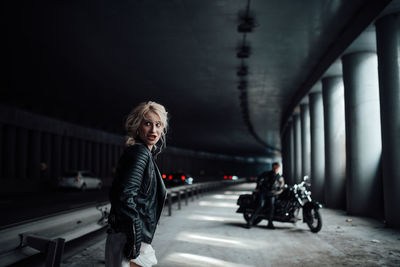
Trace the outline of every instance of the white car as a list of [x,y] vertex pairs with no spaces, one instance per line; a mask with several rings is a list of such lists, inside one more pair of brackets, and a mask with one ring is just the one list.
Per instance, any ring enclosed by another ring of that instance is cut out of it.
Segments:
[[89,171],[86,171],[83,170],[79,171],[71,171],[65,172],[63,176],[59,177],[58,186],[60,188],[75,188],[84,191],[87,189],[96,189],[100,190],[102,186],[102,181]]

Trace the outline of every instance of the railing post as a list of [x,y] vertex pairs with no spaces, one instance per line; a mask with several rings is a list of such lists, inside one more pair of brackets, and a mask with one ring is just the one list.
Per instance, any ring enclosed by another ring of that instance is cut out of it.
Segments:
[[45,267],[59,267],[61,263],[62,256],[64,248],[65,239],[61,238],[54,239],[50,239],[43,237],[33,235],[25,234],[20,235],[22,238],[21,247],[28,246],[38,250],[46,255],[46,260]]
[[167,197],[168,199],[168,216],[171,216],[172,214],[172,200],[171,193],[169,192]]
[[178,201],[178,208],[180,211],[181,207],[181,190],[179,189],[177,193]]
[[186,188],[184,189],[185,195],[185,204],[187,207],[188,203],[188,189]]

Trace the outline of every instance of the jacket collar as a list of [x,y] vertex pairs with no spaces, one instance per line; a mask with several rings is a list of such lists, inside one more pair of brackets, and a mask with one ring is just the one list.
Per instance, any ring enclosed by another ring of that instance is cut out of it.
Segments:
[[[146,146],[147,150],[148,149],[147,144],[138,137],[135,140],[136,143],[139,143],[145,146]],[[155,155],[158,148],[158,146],[156,145],[154,145],[151,151],[150,151],[153,156]]]

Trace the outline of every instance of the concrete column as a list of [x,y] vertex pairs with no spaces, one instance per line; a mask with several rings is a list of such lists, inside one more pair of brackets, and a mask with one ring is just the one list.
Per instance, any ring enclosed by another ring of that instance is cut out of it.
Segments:
[[290,144],[289,142],[290,154],[289,153],[290,161],[290,165],[289,182],[287,183],[291,184],[294,184],[295,180],[295,157],[294,142],[295,136],[294,131],[294,127],[293,118],[291,118],[289,132],[289,138]]
[[[287,176],[288,170],[286,165],[288,164],[287,153],[288,155],[288,145],[287,147],[285,140],[286,142],[286,136],[288,136],[288,129],[286,128],[281,137],[281,141],[282,153],[281,152],[282,160],[282,176]],[[159,159],[160,161],[160,156]]]
[[13,180],[15,179],[16,171],[16,141],[17,143],[16,136],[16,127],[12,125],[5,125],[4,138],[4,155],[6,155],[3,160],[4,160],[4,175],[7,180]]
[[44,181],[49,181],[51,177],[50,176],[50,172],[52,168],[52,164],[51,145],[51,137],[49,133],[42,133],[41,142],[42,147],[41,150],[41,165],[39,165],[40,171],[41,180]]
[[381,140],[379,96],[379,89],[377,67],[377,58],[375,53],[363,52],[345,55],[342,59],[343,69],[343,78],[345,90],[345,112],[346,124],[347,182],[347,210],[350,214],[359,215],[365,215],[377,217],[381,217],[383,212],[382,186],[381,175]]
[[86,168],[91,171],[93,171],[92,164],[92,141],[88,140],[85,141],[86,145],[86,161],[85,159],[86,164]]
[[16,149],[16,179],[21,180],[25,180],[27,176],[28,153],[28,130],[21,127],[18,127],[16,132],[17,136]]
[[106,177],[106,163],[107,165],[106,158],[106,144],[102,142],[101,144],[100,142],[100,170],[101,176],[102,178]]
[[293,117],[293,121],[294,139],[294,172],[293,183],[299,183],[301,180],[302,170],[301,145],[301,128],[300,115],[296,113]]
[[52,140],[52,168],[51,177],[57,178],[61,175],[62,149],[62,138],[60,135],[56,134],[52,134],[51,138]]
[[114,176],[116,168],[116,149],[117,145],[113,144],[111,146],[111,172],[112,176]]
[[398,15],[388,15],[378,20],[376,24],[377,30],[378,72],[379,70],[380,103],[382,130],[382,164],[383,176],[384,202],[385,220],[389,226],[400,227],[400,136],[400,89],[399,66],[399,22]]
[[116,152],[115,157],[116,155],[115,163],[116,161],[115,165],[116,167],[118,166],[118,162],[120,158],[122,155],[124,147],[123,145],[117,145],[116,148]]
[[118,159],[121,155],[122,157],[123,151],[124,153],[125,146],[123,145],[124,146],[119,146],[119,148]]
[[62,154],[62,173],[71,169],[70,166],[69,160],[70,150],[70,137],[64,134],[62,137],[62,149],[63,147]]
[[104,176],[103,169],[104,165],[103,158],[103,143],[100,142],[98,145],[99,164],[99,168],[98,166],[99,171],[98,172],[100,177],[103,178]]
[[100,159],[99,148],[100,144],[98,142],[94,142],[93,145],[92,155],[93,163],[93,172],[94,172],[96,176],[100,177],[100,167],[99,169],[100,163]]
[[29,133],[29,140],[28,144],[29,148],[28,151],[29,155],[28,166],[28,177],[35,180],[39,180],[40,176],[40,171],[41,149],[41,134],[39,131],[35,130],[30,130]]
[[[119,145],[115,144],[113,146],[113,165],[116,169],[119,157],[118,150]],[[160,154],[164,156],[165,156],[165,153]]]
[[116,168],[119,159],[120,157],[119,147],[121,146],[117,145],[114,145],[114,165]]
[[290,153],[291,153],[290,149],[290,144],[291,130],[290,132],[291,126],[291,121],[290,121],[282,137],[282,155],[283,175],[285,179],[286,182],[288,183],[290,180],[292,169],[291,157]]
[[73,170],[77,170],[78,168],[78,142],[77,138],[73,137],[71,137],[70,140],[70,148],[69,159],[70,169]]
[[85,169],[86,171],[87,167],[85,163],[85,140],[84,140],[80,138],[78,140],[77,138],[78,149],[78,153],[77,157],[78,161],[78,169],[84,170],[82,169]]
[[311,185],[312,195],[313,199],[320,202],[324,202],[325,170],[324,128],[323,108],[322,93],[320,92],[314,92],[309,95],[310,117],[310,128],[311,150]]
[[106,143],[104,145],[104,152],[105,150],[104,157],[104,163],[105,161],[104,168],[104,177],[108,180],[110,176],[110,167],[111,163],[109,159],[110,154],[109,145],[110,144]]
[[325,195],[326,205],[331,208],[341,209],[345,209],[346,205],[346,146],[345,125],[344,102],[344,94],[343,81],[341,76],[333,76],[322,79],[324,115],[325,149],[325,165],[326,169],[325,190]]
[[4,131],[4,127],[2,123],[0,121],[0,180],[2,180],[4,174],[3,173],[3,166],[4,152],[4,145],[3,141]]
[[307,104],[301,104],[300,108],[301,120],[301,140],[302,154],[301,152],[302,158],[302,173],[301,177],[308,176],[310,176],[310,155],[311,151],[310,142],[310,120],[309,105]]
[[108,178],[112,177],[113,157],[113,145],[109,143],[110,144],[107,144],[107,176]]

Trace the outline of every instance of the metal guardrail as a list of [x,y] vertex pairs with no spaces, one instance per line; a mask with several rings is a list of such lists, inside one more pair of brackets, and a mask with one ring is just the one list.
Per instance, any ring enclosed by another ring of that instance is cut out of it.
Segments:
[[205,192],[217,189],[227,184],[232,185],[237,183],[241,183],[246,181],[245,177],[237,180],[228,180],[202,183],[182,186],[170,188],[167,191],[167,195],[168,215],[171,216],[172,214],[172,201],[175,196],[177,201],[179,211],[181,208],[181,201],[183,195],[185,199],[185,205],[188,205],[189,195],[194,202],[195,194],[198,199],[202,193],[203,195]]
[[[43,251],[47,256],[46,262],[46,266],[59,266],[59,259],[61,259],[62,250],[64,242],[70,241],[100,229],[106,225],[106,216],[110,208],[110,204],[94,205],[89,207],[77,209],[67,213],[50,216],[23,224],[0,230],[0,266],[6,266],[14,263]],[[48,255],[55,254],[51,257]]]
[[[0,266],[6,266],[17,262],[41,252],[46,254],[46,266],[60,266],[64,245],[64,243],[79,238],[103,228],[107,225],[107,216],[111,205],[107,203],[77,209],[66,213],[50,216],[14,226],[0,230]],[[167,189],[167,195],[168,215],[172,216],[172,201],[175,196],[178,204],[178,209],[181,209],[181,201],[183,195],[188,206],[189,194],[193,202],[196,194],[197,199],[207,191],[214,190],[229,185],[244,182],[245,179],[234,180],[202,183],[171,188]]]

